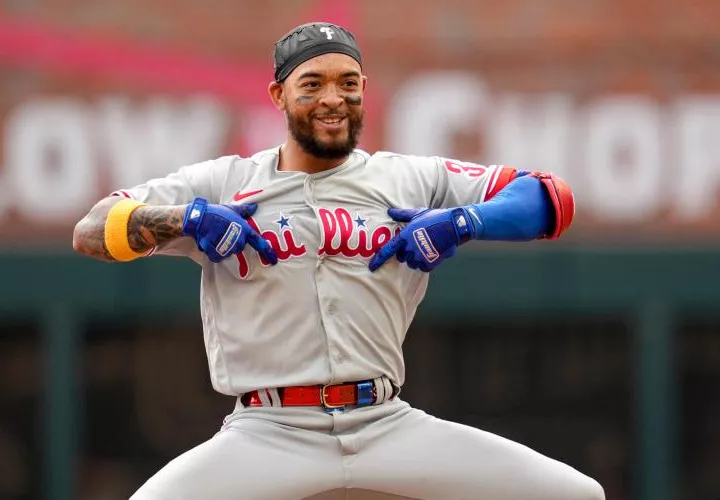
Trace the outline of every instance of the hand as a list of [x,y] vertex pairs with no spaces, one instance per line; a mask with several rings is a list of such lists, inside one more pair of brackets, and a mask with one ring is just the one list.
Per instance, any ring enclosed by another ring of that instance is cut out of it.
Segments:
[[471,238],[474,230],[474,226],[467,208],[463,207],[448,209],[402,209],[392,208],[388,209],[388,214],[396,221],[409,223],[406,227],[379,250],[370,262],[369,267],[373,272],[394,255],[400,262],[404,262],[411,268],[425,272],[429,272],[445,260],[455,254],[457,247]]
[[206,254],[212,262],[217,263],[230,256],[242,252],[247,243],[274,266],[277,262],[277,257],[269,242],[261,237],[247,222],[245,218],[250,216],[257,210],[257,204],[235,205],[227,205],[209,204],[206,199],[197,196],[186,210],[182,228],[182,234],[194,238],[199,249]]

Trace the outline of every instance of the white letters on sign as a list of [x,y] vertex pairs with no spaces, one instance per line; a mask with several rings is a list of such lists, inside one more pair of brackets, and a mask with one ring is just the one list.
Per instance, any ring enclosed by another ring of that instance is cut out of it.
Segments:
[[[720,95],[703,96],[681,95],[675,104],[666,105],[643,95],[602,96],[585,104],[576,103],[569,94],[547,93],[543,94],[489,93],[483,82],[465,72],[451,73],[442,71],[421,73],[409,79],[398,91],[389,105],[387,149],[396,152],[445,156],[485,164],[506,164],[522,169],[551,171],[568,180],[577,195],[578,208],[601,222],[631,223],[652,218],[665,211],[688,221],[709,218],[720,204],[720,143],[717,132],[720,128]],[[454,149],[454,135],[476,132],[480,148],[476,155],[458,155]]]
[[[92,104],[78,99],[40,99],[24,102],[12,109],[5,123],[5,155],[0,184],[0,216],[15,206],[23,218],[44,223],[72,220],[86,211],[99,199],[114,189],[133,186],[152,178],[164,176],[186,165],[219,156],[225,141],[228,124],[227,115],[219,103],[211,99],[199,97],[180,102],[154,98],[141,105],[133,104],[126,98],[110,96]],[[101,176],[103,168],[107,168],[111,176]]]
[[[688,222],[706,220],[720,207],[720,95],[683,95],[666,104],[641,95],[602,96],[581,104],[565,93],[526,94],[490,91],[481,79],[468,72],[444,71],[419,74],[408,79],[387,105],[387,138],[379,147],[401,153],[439,156],[485,164],[507,164],[523,169],[551,171],[567,179],[577,195],[578,208],[600,222],[617,223],[645,221],[663,214]],[[228,106],[206,96],[179,99],[157,98],[139,101],[111,94],[92,102],[79,98],[27,100],[10,109],[4,122],[4,155],[0,169],[0,217],[12,210],[26,220],[39,222],[74,221],[111,190],[134,185],[176,171],[179,167],[242,149],[253,152],[281,143],[285,133],[284,115],[260,103],[242,108],[238,117],[227,113]],[[456,139],[477,134],[477,155],[465,150],[456,155]],[[322,32],[332,37],[332,29]],[[458,167],[471,177],[471,171]]]
[[102,149],[106,151],[116,187],[131,187],[152,178],[164,176],[176,170],[181,166],[214,158],[221,149],[227,127],[227,118],[220,104],[208,98],[197,98],[179,103],[159,98],[153,99],[140,106],[131,102],[128,98],[117,96],[104,98],[99,102],[97,117]]
[[494,104],[492,115],[487,127],[488,144],[487,161],[491,163],[506,164],[518,167],[533,166],[532,169],[547,169],[564,178],[569,175],[569,157],[571,153],[568,145],[572,144],[572,120],[573,104],[570,96],[562,94],[550,94],[538,96],[531,96],[515,94],[508,94],[497,99]]
[[679,143],[675,154],[670,159],[672,164],[682,167],[679,172],[671,173],[670,177],[678,186],[677,192],[671,201],[680,217],[689,220],[711,213],[717,208],[717,197],[720,193],[720,132],[720,96],[716,97],[688,97],[680,100],[677,104],[677,119],[675,126]]
[[593,212],[606,219],[614,221],[639,221],[654,215],[662,204],[661,187],[661,148],[660,123],[658,106],[650,99],[639,97],[616,97],[599,100],[586,109],[587,129],[586,145],[583,163],[586,180],[586,193]]
[[481,131],[484,121],[493,122],[486,114],[488,96],[481,81],[463,72],[440,72],[417,77],[408,82],[396,96],[389,107],[388,128],[390,150],[404,154],[433,155],[453,157],[452,143],[453,135],[462,132]]
[[97,182],[98,174],[92,148],[92,126],[88,109],[80,102],[69,100],[36,100],[24,104],[13,110],[6,123],[6,178],[10,186],[9,190],[22,216],[30,220],[44,223],[66,219],[90,207],[97,198]]

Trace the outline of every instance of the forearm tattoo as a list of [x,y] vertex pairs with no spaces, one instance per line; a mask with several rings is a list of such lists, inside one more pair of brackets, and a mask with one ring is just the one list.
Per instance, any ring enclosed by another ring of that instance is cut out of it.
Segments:
[[75,250],[85,255],[104,261],[113,261],[115,260],[109,252],[105,244],[104,233],[104,219],[100,220],[91,213],[80,223],[76,227],[73,240]]
[[135,210],[130,217],[128,228],[128,241],[131,248],[135,251],[140,253],[145,252],[156,246],[182,236],[182,229],[185,207],[165,206],[143,206]]
[[[128,241],[132,249],[139,253],[144,253],[156,246],[178,237],[182,236],[182,224],[185,210],[185,206],[141,206],[132,213],[128,226]],[[78,223],[75,229],[73,237],[73,245],[76,251],[99,260],[111,262],[115,261],[105,245],[105,225],[108,213],[118,199],[109,198],[98,203],[83,220]]]

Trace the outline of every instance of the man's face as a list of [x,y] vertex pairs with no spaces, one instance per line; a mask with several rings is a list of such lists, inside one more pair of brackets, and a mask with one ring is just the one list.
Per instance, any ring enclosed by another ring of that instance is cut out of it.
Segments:
[[345,54],[330,53],[317,56],[296,67],[284,82],[285,111],[289,130],[293,137],[307,153],[319,158],[328,159],[339,159],[348,155],[356,146],[363,123],[363,109],[362,100],[366,78],[362,75],[359,63]]

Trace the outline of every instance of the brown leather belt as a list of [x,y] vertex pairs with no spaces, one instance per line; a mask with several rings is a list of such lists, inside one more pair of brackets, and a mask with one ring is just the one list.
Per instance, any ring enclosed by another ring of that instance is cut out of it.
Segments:
[[[366,406],[374,404],[377,398],[377,391],[373,380],[339,384],[285,387],[276,389],[280,399],[280,406],[318,406],[328,409],[337,409],[349,406]],[[276,405],[269,390],[263,389],[247,392],[241,398],[242,404],[247,407],[265,406],[258,391],[263,391],[271,405]]]

